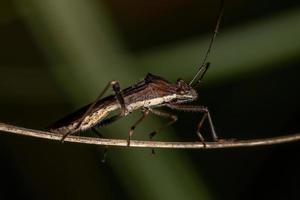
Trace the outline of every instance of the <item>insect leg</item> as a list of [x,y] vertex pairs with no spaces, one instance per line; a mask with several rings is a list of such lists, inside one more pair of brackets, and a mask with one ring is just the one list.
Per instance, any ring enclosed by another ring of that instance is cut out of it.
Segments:
[[[102,156],[101,162],[104,163],[106,162],[106,159],[108,150],[108,146],[105,146],[103,151]],[[102,134],[101,134],[94,126],[91,130],[98,136],[101,138],[104,138]]]
[[96,135],[101,138],[104,138],[102,134],[94,127],[91,129],[95,134]]
[[197,126],[197,131],[196,131],[198,136],[200,140],[205,144],[204,141],[205,143],[205,140],[201,133],[200,134],[200,130],[207,116],[206,112],[202,117]]
[[[162,111],[150,109],[150,110],[152,113],[161,117],[168,118],[171,120],[163,126],[154,131],[149,134],[149,137],[151,141],[153,137],[163,129],[166,128],[174,123],[178,120],[178,117],[176,115],[172,114]],[[155,151],[153,147],[151,152],[154,156],[155,152]]]
[[142,116],[131,126],[128,137],[127,144],[129,147],[130,145],[130,141],[134,131],[137,125],[143,121],[147,116],[149,113],[149,109],[147,108],[143,108],[142,111]]
[[151,109],[150,110],[152,113],[161,117],[168,118],[171,120],[163,126],[154,131],[149,134],[149,138],[151,139],[159,132],[163,129],[171,125],[177,121],[178,119],[178,117],[176,115],[172,114],[162,111]]
[[122,118],[123,116],[122,110],[119,114],[113,116],[103,120],[99,122],[96,126],[99,127],[105,126],[110,124]]
[[201,141],[204,142],[204,139],[200,132],[200,130],[203,124],[205,119],[206,119],[207,117],[210,128],[212,136],[214,141],[218,141],[218,138],[215,130],[213,124],[210,113],[207,107],[202,106],[184,105],[167,104],[168,107],[172,109],[184,111],[195,112],[199,112],[204,113],[204,114],[202,118],[198,124],[197,129],[197,134]]
[[[89,107],[82,117],[80,118],[79,122],[76,127],[75,130],[80,127],[80,126],[86,117],[89,115],[96,104],[102,97],[109,88],[111,86],[114,91],[118,101],[121,106],[122,110],[122,113],[125,114],[126,110],[124,99],[120,89],[120,85],[119,85],[118,81],[110,81],[106,86],[104,89],[96,99]],[[66,133],[62,136],[61,141],[63,142],[66,137],[73,132],[71,131]]]
[[93,109],[96,104],[102,97],[109,88],[110,86],[112,87],[114,91],[118,101],[121,106],[123,114],[124,112],[125,114],[126,109],[124,100],[123,96],[121,92],[119,83],[116,81],[110,81],[104,89],[97,98],[90,106],[83,116],[80,120],[80,124],[79,122],[78,127],[79,127],[86,116],[90,114],[91,110]]
[[[103,120],[96,125],[98,127],[105,126],[110,124],[114,122],[123,117],[123,113],[121,112],[118,114]],[[104,150],[103,151],[103,156],[101,162],[104,163],[106,162],[106,159],[108,150],[108,146],[105,146]],[[99,131],[98,132],[94,126],[92,129],[92,131],[102,138],[105,138],[102,135]]]

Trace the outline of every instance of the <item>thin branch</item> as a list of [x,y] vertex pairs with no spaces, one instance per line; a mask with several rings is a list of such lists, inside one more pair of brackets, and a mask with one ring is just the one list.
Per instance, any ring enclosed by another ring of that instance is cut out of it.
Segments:
[[[278,144],[300,141],[300,133],[296,133],[278,137],[266,138],[261,139],[241,140],[226,140],[218,142],[207,142],[205,147],[201,142],[172,142],[150,141],[143,141],[131,140],[130,147],[158,148],[162,148],[191,149],[219,149],[228,148],[245,147],[262,146]],[[24,128],[2,123],[0,123],[0,133],[4,133],[21,135],[52,140],[61,140],[62,135],[57,134],[43,131]],[[73,136],[69,136],[64,140],[67,142],[86,144],[102,145],[109,146],[120,146],[127,147],[127,140],[115,139],[106,139],[89,137]]]

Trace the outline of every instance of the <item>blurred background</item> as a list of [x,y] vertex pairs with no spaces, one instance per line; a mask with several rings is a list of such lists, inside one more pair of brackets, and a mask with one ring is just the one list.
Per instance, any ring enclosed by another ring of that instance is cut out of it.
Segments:
[[[119,1],[115,0],[85,0],[17,1],[1,0],[0,5],[0,121],[35,129],[43,129],[61,117],[94,100],[109,80],[119,80],[123,88],[141,80],[149,72],[162,76],[173,83],[178,77],[189,81],[202,61],[218,14],[219,1],[174,0],[140,1],[136,0]],[[300,144],[296,143],[265,147],[216,150],[156,150],[156,155],[151,155],[151,149],[110,148],[105,165],[101,163],[103,148],[89,145],[71,144],[5,134],[0,134],[0,169],[1,176],[0,199],[154,199],[158,200],[201,199],[205,200],[226,199],[299,199],[300,160],[299,156]],[[199,90],[200,98],[195,104],[209,106],[219,137],[245,139],[279,136],[300,131],[300,86],[299,82],[300,70],[300,5],[299,1],[262,0],[258,1],[242,0],[226,0],[224,17],[210,57],[211,66]],[[179,122],[157,135],[156,140],[171,141],[196,141],[196,124],[200,116],[194,113],[178,113]],[[138,112],[108,127],[101,128],[100,132],[107,138],[127,138],[129,128],[139,116]],[[151,115],[135,132],[134,139],[148,139],[148,133],[167,121]],[[209,131],[204,134],[209,141]],[[82,134],[92,136],[90,132]]]

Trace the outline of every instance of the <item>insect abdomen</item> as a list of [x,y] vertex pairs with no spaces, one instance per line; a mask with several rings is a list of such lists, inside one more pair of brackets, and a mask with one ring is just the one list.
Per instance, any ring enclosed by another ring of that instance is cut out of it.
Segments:
[[[51,132],[62,134],[69,133],[67,132],[74,133],[80,131],[88,130],[89,129],[95,126],[100,122],[112,111],[118,109],[118,106],[116,105],[109,105],[111,106],[104,107],[87,115],[83,120],[79,116],[76,120],[72,120],[66,123],[58,123],[51,128],[50,129]],[[79,127],[78,124],[79,122],[80,124],[81,125]],[[83,115],[84,114],[80,115],[83,116]],[[81,124],[80,122],[82,120]]]

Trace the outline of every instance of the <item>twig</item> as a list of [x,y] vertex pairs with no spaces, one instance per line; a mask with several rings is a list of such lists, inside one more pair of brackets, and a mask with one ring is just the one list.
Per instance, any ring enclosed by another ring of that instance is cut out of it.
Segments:
[[[211,149],[245,147],[262,146],[278,144],[300,141],[300,133],[296,133],[278,137],[244,140],[226,140],[218,142],[207,142],[205,147],[201,142],[172,142],[150,141],[143,141],[131,140],[130,147],[160,148],[166,148],[189,149]],[[0,123],[0,133],[4,132],[14,134],[52,140],[61,140],[62,135],[57,134],[43,131],[24,128],[2,123]],[[102,145],[109,146],[120,146],[127,147],[127,140],[115,139],[106,139],[89,137],[73,136],[69,136],[64,140],[67,142],[86,144]]]

